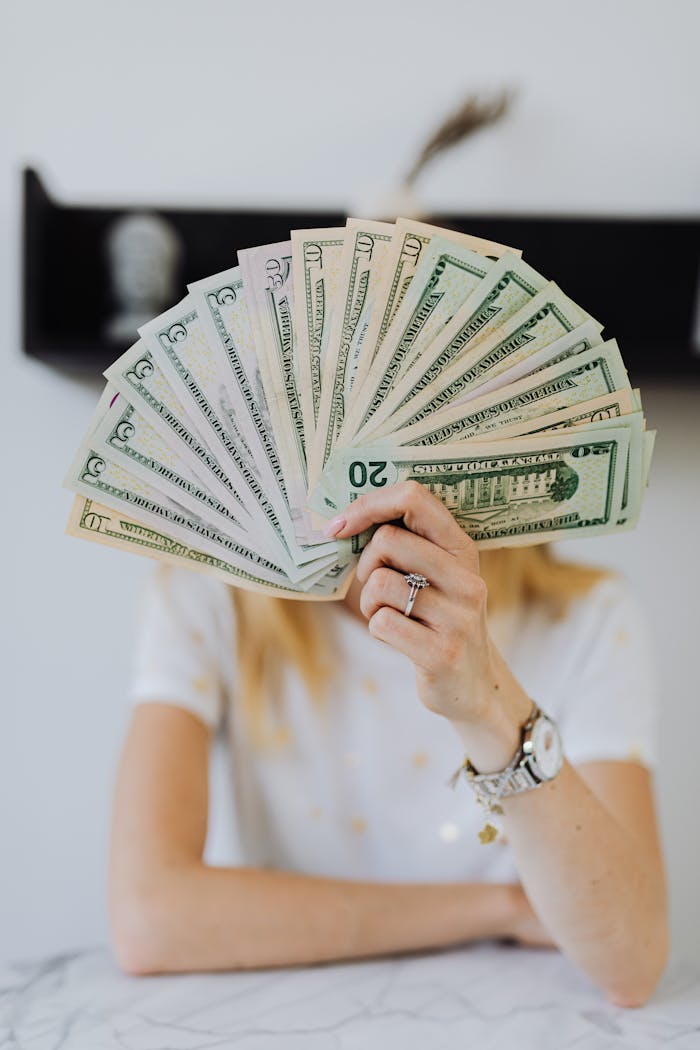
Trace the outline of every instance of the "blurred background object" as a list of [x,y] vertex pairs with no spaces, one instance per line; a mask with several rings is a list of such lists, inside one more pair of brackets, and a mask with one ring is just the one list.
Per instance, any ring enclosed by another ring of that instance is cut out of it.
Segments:
[[74,369],[94,379],[138,338],[137,328],[178,301],[185,293],[187,283],[234,266],[238,249],[288,239],[290,228],[344,225],[346,213],[341,210],[327,211],[280,209],[220,209],[177,207],[157,208],[157,201],[147,207],[118,205],[82,206],[52,199],[38,172],[28,169],[23,172],[23,344],[26,352],[58,367]]
[[115,220],[109,227],[105,236],[105,251],[109,283],[114,310],[104,326],[104,335],[109,342],[119,348],[133,341],[134,333],[138,328],[174,302],[176,294],[182,287],[180,268],[183,244],[173,226],[160,216],[148,213],[132,212]]
[[[137,339],[137,328],[182,297],[186,283],[228,268],[238,249],[288,239],[290,229],[343,225],[349,211],[165,209],[158,214],[116,207],[77,207],[53,201],[35,171],[24,171],[24,347],[28,353],[60,367],[71,367],[96,376]],[[641,216],[614,217],[495,214],[426,213],[416,196],[406,197],[408,181],[382,202],[374,217],[391,219],[407,215],[524,249],[528,263],[555,281],[618,339],[633,385],[647,376],[700,379],[700,218]],[[640,294],[640,266],[657,259],[673,259],[673,265],[653,267],[653,296],[644,299],[644,309],[630,308]],[[412,170],[419,170],[438,154],[434,136]],[[465,121],[463,137],[474,127]],[[601,252],[601,245],[613,245],[613,250]]]
[[[585,4],[503,0],[498,6],[447,0],[433,13],[412,0],[356,1],[351,12],[329,15],[321,0],[271,6],[227,0],[154,0],[105,6],[82,0],[8,0],[0,16],[0,104],[3,108],[0,175],[0,341],[3,382],[3,687],[0,714],[0,953],[12,959],[103,941],[106,937],[105,874],[113,772],[128,714],[126,699],[136,595],[149,563],[68,540],[63,531],[71,498],[60,481],[94,408],[100,371],[55,366],[23,352],[21,303],[38,338],[58,333],[58,354],[75,352],[77,327],[94,318],[80,345],[96,362],[104,348],[109,318],[146,309],[138,296],[110,279],[105,237],[110,223],[129,212],[157,214],[177,232],[147,237],[145,286],[165,296],[167,282],[151,287],[152,260],[162,251],[176,299],[184,281],[211,272],[205,258],[194,262],[175,213],[256,215],[248,244],[272,239],[265,214],[375,215],[414,209],[501,239],[501,223],[521,221],[524,255],[592,309],[600,301],[600,320],[619,337],[626,362],[651,353],[659,368],[641,383],[649,424],[659,430],[649,492],[638,529],[627,535],[561,545],[566,555],[608,564],[628,574],[654,626],[662,710],[658,791],[672,894],[675,952],[697,960],[699,850],[695,810],[700,712],[695,696],[700,580],[696,522],[700,508],[698,387],[669,362],[691,345],[697,291],[700,148],[698,133],[700,7],[692,0],[590,0]],[[55,298],[26,286],[22,276],[23,169],[39,172],[56,206],[104,213],[100,236],[89,243],[67,233],[46,277]],[[495,98],[503,85],[512,85],[518,98],[493,125],[434,154],[428,137],[466,97]],[[226,795],[220,754],[211,772],[215,806],[209,857],[225,858]],[[624,281],[626,318],[654,319],[646,344],[605,310],[606,283]],[[233,261],[235,245],[220,220],[207,228],[202,247]],[[579,238],[562,254],[555,237],[531,242],[526,223]],[[589,288],[592,256],[606,277]]]
[[515,93],[504,90],[489,98],[482,98],[474,94],[467,95],[458,107],[443,120],[423,145],[403,181],[404,188],[408,191],[412,191],[418,178],[435,158],[472,137],[476,132],[497,122],[507,113]]

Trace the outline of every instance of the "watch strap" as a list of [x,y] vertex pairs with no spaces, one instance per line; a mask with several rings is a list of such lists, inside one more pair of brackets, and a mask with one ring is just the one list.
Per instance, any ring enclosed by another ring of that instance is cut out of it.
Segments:
[[479,792],[488,798],[498,799],[537,786],[540,782],[523,763],[528,759],[523,749],[526,735],[532,728],[536,720],[542,712],[537,703],[532,699],[532,705],[528,718],[521,727],[519,744],[512,759],[504,769],[490,773],[479,773],[467,755],[462,764],[448,781],[453,787],[462,772],[468,779]]
[[481,844],[491,843],[498,838],[499,828],[491,821],[504,813],[500,803],[501,799],[536,787],[543,782],[529,765],[530,755],[524,749],[526,737],[539,717],[544,714],[533,699],[531,710],[527,720],[521,727],[520,743],[512,759],[504,769],[494,773],[480,774],[466,756],[461,766],[457,769],[448,782],[454,788],[460,776],[463,772],[471,784],[476,796],[477,801],[484,809],[486,816],[486,824],[477,834]]
[[464,761],[464,769],[471,779],[485,785],[490,782],[500,782],[501,777],[512,778],[517,769],[517,764],[527,757],[523,748],[526,735],[530,731],[542,711],[533,699],[529,715],[521,727],[521,739],[519,739],[515,753],[504,770],[498,770],[494,773],[481,773],[466,755]]

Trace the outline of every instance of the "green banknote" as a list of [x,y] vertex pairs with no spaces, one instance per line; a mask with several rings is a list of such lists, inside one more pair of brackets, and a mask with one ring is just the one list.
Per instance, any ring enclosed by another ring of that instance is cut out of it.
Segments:
[[225,560],[192,547],[171,535],[82,495],[75,495],[66,528],[66,534],[112,548],[149,557],[167,566],[186,567],[216,578],[227,584],[275,597],[294,598],[298,600],[334,600],[343,598],[352,580],[352,565],[337,563],[303,592],[293,585],[273,584]]
[[226,471],[207,446],[196,424],[190,417],[181,400],[167,381],[157,362],[142,340],[139,340],[105,370],[104,376],[124,397],[129,404],[134,404],[153,427],[160,432],[175,454],[224,502],[231,507],[233,513],[247,528],[251,520],[249,513]]
[[232,512],[229,506],[212,493],[182,461],[160,432],[150,425],[142,414],[108,383],[96,409],[90,440],[94,449],[120,464],[196,514],[224,529],[231,530],[244,542],[249,534]]
[[[626,373],[612,347],[592,370],[592,375],[582,378],[566,377],[566,363],[575,360],[591,365],[592,361],[585,356],[591,349],[602,344],[599,324],[590,318],[575,329],[493,378],[473,388],[455,384],[454,399],[437,397],[427,410],[422,409],[410,416],[415,407],[411,401],[397,417],[409,416],[407,425],[395,429],[384,426],[388,433],[368,438],[363,444],[374,444],[380,441],[397,445],[432,444],[490,436],[513,421],[503,414],[506,409],[522,422],[532,414],[555,410],[568,400],[591,395],[598,385],[605,389],[608,383],[629,386]],[[320,482],[310,493],[309,506],[321,516],[338,507],[339,494],[331,488],[335,475],[332,469],[326,469]],[[513,397],[518,399],[508,408],[507,401]]]
[[321,377],[325,372],[325,362],[339,286],[346,233],[345,227],[335,228],[295,230],[291,234],[295,314],[296,354],[299,377],[299,390],[304,420],[304,431],[308,457],[308,447],[313,441],[322,393]]
[[219,363],[206,336],[206,332],[189,295],[176,306],[145,324],[139,330],[142,339],[171,385],[177,392],[190,416],[196,419],[200,432],[220,463],[225,466],[251,518],[262,532],[270,534],[270,540],[288,551],[282,519],[289,514],[285,505],[274,506],[264,482],[260,467],[255,461],[234,413],[229,410],[229,399],[219,377]]
[[453,244],[443,237],[434,237],[424,251],[421,260],[386,333],[362,391],[365,402],[357,430],[360,441],[363,429],[388,396],[399,378],[421,355],[451,319],[459,307],[480,284],[494,264],[492,260],[469,249]]
[[[568,537],[606,533],[620,528],[627,460],[633,426],[623,419],[611,421],[612,426],[579,427],[549,435],[528,436],[502,441],[449,444],[432,448],[369,446],[339,452],[331,463],[335,476],[333,489],[342,495],[341,505],[347,505],[365,493],[380,492],[389,485],[408,480],[419,481],[450,510],[458,524],[482,547],[530,544]],[[359,553],[369,539],[367,533],[346,541],[352,553]]]
[[425,378],[416,384],[412,392],[384,423],[375,436],[417,423],[450,404],[456,405],[515,381],[542,366],[581,352],[600,342],[600,327],[554,285],[550,284],[526,305],[509,319],[502,328],[458,358],[443,372],[437,372],[432,379]]
[[376,372],[375,362],[389,328],[406,295],[427,248],[435,237],[439,237],[453,245],[465,248],[492,260],[498,259],[507,252],[519,254],[517,250],[488,240],[437,227],[411,219],[399,218],[396,222],[389,252],[383,268],[383,275],[375,296],[376,304],[358,357],[356,373],[339,440],[343,445],[348,444],[359,427],[367,400],[363,387],[371,371]]
[[506,253],[489,270],[484,278],[426,349],[409,363],[401,378],[388,393],[374,414],[371,425],[373,430],[377,430],[396,408],[403,404],[418,390],[427,386],[451,364],[477,343],[499,329],[541,291],[547,284],[547,280],[513,253]]
[[578,403],[567,408],[509,426],[500,428],[495,436],[500,440],[507,437],[549,432],[583,424],[594,424],[638,412],[630,389],[619,389],[584,402]]
[[220,390],[217,403],[224,402],[222,414],[235,416],[247,448],[252,449],[252,456],[271,502],[277,511],[287,547],[293,560],[301,566],[317,557],[318,548],[311,546],[302,547],[297,541],[291,515],[284,474],[275,441],[272,423],[262,381],[260,360],[256,349],[239,266],[188,285],[192,301],[213,356],[217,361],[216,373]]
[[377,290],[388,255],[394,229],[392,224],[349,219],[339,280],[339,300],[332,327],[329,350],[326,360],[313,448],[309,457],[309,482],[312,486],[318,478],[334,446],[343,423],[359,355],[371,318]]
[[296,351],[294,293],[292,274],[291,241],[239,251],[238,255],[261,376],[274,433],[275,443],[284,474],[287,496],[297,542],[303,546],[322,544],[323,535],[313,527],[306,505],[307,489],[307,462],[304,420],[300,394],[300,376]]
[[66,487],[126,514],[137,514],[140,519],[156,528],[161,527],[184,543],[191,543],[214,557],[223,557],[238,567],[272,583],[287,583],[288,579],[283,569],[259,549],[255,551],[234,539],[228,530],[224,532],[216,526],[190,513],[181,505],[94,448],[88,440],[81,447],[70,468],[65,481]]
[[616,341],[610,340],[598,346],[591,348],[499,389],[428,415],[420,421],[397,431],[395,437],[399,444],[435,444],[481,437],[506,427],[514,433],[521,433],[530,420],[542,418],[543,424],[548,415],[617,390],[629,389],[629,381]]
[[[217,361],[216,375],[219,386],[218,402],[226,419],[231,416],[235,419],[245,447],[259,468],[275,506],[288,507],[284,478],[273,436],[271,422],[260,375],[260,368],[245,299],[240,267],[235,267],[187,286],[212,356]],[[293,538],[285,533],[288,544]]]
[[641,409],[635,405],[630,389],[622,389],[535,419],[499,430],[496,436],[500,440],[530,434],[546,434],[575,427],[594,426],[600,428],[615,427],[624,416],[624,424],[630,428],[630,439],[618,525],[635,524],[641,507],[642,490],[646,482],[646,457],[649,453],[649,442],[644,431],[644,418]]

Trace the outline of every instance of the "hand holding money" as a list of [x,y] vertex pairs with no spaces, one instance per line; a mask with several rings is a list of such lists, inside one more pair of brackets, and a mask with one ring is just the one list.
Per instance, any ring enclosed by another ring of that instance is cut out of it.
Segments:
[[514,545],[624,530],[637,522],[655,436],[646,431],[638,391],[632,390],[615,340],[601,337],[602,326],[510,248],[403,218],[392,224],[350,219],[344,228],[293,231],[289,241],[239,251],[237,267],[191,284],[183,301],[139,329],[139,340],[104,372],[108,383],[64,483],[76,493],[67,532],[215,575],[234,585],[277,596],[317,600],[343,597],[369,532],[324,537],[323,524],[343,507],[399,484],[406,493],[416,482],[448,509],[450,524],[478,547]]
[[[418,693],[426,708],[464,726],[485,725],[493,715],[496,700],[503,701],[517,691],[527,707],[526,697],[491,643],[486,620],[486,587],[480,572],[477,546],[446,508],[424,485],[409,481],[360,497],[331,522],[326,531],[340,538],[360,534],[371,526],[379,526],[357,562],[356,577],[361,586],[360,607],[372,635],[407,656],[415,665]],[[410,616],[406,616],[407,578],[417,574],[430,584],[420,590]]]

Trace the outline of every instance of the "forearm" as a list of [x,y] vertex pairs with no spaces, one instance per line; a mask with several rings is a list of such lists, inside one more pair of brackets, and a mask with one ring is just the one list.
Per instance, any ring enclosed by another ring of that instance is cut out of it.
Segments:
[[506,936],[515,904],[514,887],[495,884],[405,884],[350,881],[248,868],[216,868],[194,863],[160,875],[149,892],[113,894],[112,919],[116,957],[125,970],[137,973],[243,969],[291,965],[380,955],[445,946],[476,939]]
[[656,869],[634,836],[619,824],[566,760],[555,780],[535,790],[504,800],[503,828],[512,847],[521,881],[536,911],[566,954],[619,1004],[636,1005],[644,1001],[655,986],[668,952],[664,886],[657,883]]
[[[655,985],[668,953],[666,891],[656,866],[642,842],[616,819],[566,759],[556,779],[535,789],[502,800],[502,827],[511,847],[522,884],[537,914],[561,949],[615,1001],[629,1006],[645,1000]],[[503,768],[515,750],[519,727],[528,715],[530,700],[514,691],[502,704],[501,729],[496,721],[482,729],[459,729],[471,760],[483,772]]]

